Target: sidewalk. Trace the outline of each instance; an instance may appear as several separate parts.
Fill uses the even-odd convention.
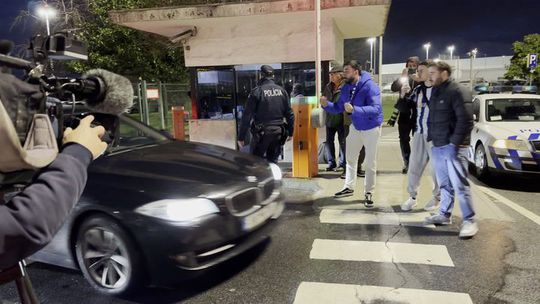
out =
[[[363,178],[358,178],[354,196],[341,199],[333,199],[334,193],[342,189],[345,180],[339,178],[341,172],[325,172],[326,164],[319,165],[319,176],[311,179],[290,178],[291,174],[291,163],[281,163],[280,166],[284,172],[283,187],[286,194],[286,203],[294,204],[312,205],[316,208],[330,205],[357,204],[361,207],[361,201],[364,191]],[[399,211],[399,205],[409,197],[407,190],[407,175],[401,173],[402,163],[397,129],[382,136],[379,143],[377,162],[377,172],[376,189],[373,196],[377,208]],[[506,221],[513,221],[494,203],[494,200],[479,187],[471,182],[471,190],[478,219],[492,219]],[[418,208],[422,208],[431,198],[431,190],[432,184],[428,166],[423,176],[418,196]],[[461,215],[459,205],[456,199],[454,215]]]

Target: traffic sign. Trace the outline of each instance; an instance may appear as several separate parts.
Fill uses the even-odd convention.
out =
[[[531,69],[535,69],[537,67],[538,61],[538,54],[529,54],[528,57],[528,67]]]

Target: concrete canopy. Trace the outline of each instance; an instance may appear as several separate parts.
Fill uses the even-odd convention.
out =
[[[287,1],[245,2],[234,4],[221,4],[186,7],[175,7],[117,11],[110,12],[110,18],[117,24],[139,30],[171,38],[196,27],[196,35],[183,41],[186,66],[191,67],[268,63],[308,62],[315,60],[315,41],[314,0],[289,0]],[[321,8],[322,60],[343,60],[343,39],[381,36],[385,29],[391,0],[321,0]]]

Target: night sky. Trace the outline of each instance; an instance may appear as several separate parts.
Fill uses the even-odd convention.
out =
[[[511,44],[529,33],[540,33],[540,0],[496,0],[393,0],[390,12],[384,40],[384,63],[403,62],[404,58],[414,55],[425,56],[425,52],[422,46],[425,42],[431,42],[430,57],[435,57],[440,53],[445,53],[448,45],[452,44],[456,46],[455,55],[464,56],[466,52],[477,47],[481,56],[512,55]],[[23,32],[19,29],[9,30],[15,17],[21,9],[27,9],[27,1],[13,0],[0,0],[0,39],[6,38],[13,40],[18,44],[26,43],[31,33],[30,26]]]

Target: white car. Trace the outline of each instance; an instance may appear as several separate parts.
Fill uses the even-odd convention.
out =
[[[474,173],[480,178],[485,178],[491,172],[495,172],[527,174],[540,174],[540,95],[524,94],[485,94],[475,96],[473,101],[474,105],[475,123],[471,135],[471,148],[469,160],[474,166]]]

